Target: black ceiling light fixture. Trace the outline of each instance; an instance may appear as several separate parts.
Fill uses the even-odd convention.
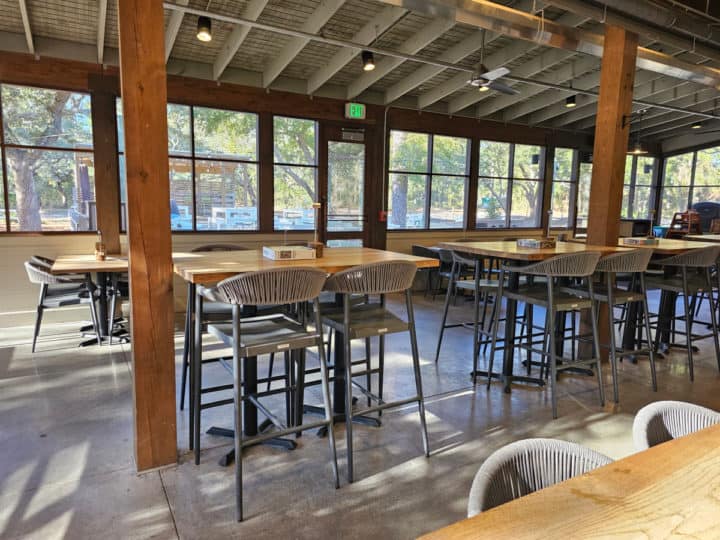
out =
[[[197,24],[197,31],[196,35],[197,39],[203,42],[208,42],[212,40],[212,32],[211,19],[206,16],[199,16]]]
[[[568,108],[573,108],[577,106],[576,96],[575,95],[571,95],[566,98],[565,103],[565,107]]]
[[[648,150],[641,144],[641,125],[643,117],[647,110],[643,109],[632,114],[623,116],[622,123],[622,129],[629,125],[632,129],[632,121],[637,119],[637,129],[635,141],[633,147],[628,153],[634,155],[643,155],[648,153]]]
[[[364,71],[371,71],[375,69],[375,65],[374,56],[372,52],[367,50],[363,50],[361,54],[362,62],[362,67]]]
[[[208,42],[212,40],[212,26],[211,19],[207,16],[199,16],[198,18],[196,35],[197,39],[203,42]],[[209,8],[212,0],[208,0],[207,6],[206,6],[205,10],[206,12]]]
[[[702,128],[702,122],[698,121],[691,125],[691,129],[698,129]]]

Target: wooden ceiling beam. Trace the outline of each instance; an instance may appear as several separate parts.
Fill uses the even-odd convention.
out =
[[[399,52],[406,54],[414,54],[421,50],[454,26],[454,21],[448,19],[436,18],[432,23],[414,34],[398,47]],[[347,98],[351,99],[357,96],[369,87],[406,61],[405,59],[396,57],[385,57],[376,63],[375,70],[365,72],[349,84],[347,91]]]
[[[402,17],[406,14],[407,10],[394,6],[387,6],[372,19],[351,38],[352,42],[369,45],[390,28]],[[325,63],[324,67],[317,71],[309,78],[307,86],[307,93],[312,94],[355,58],[362,51],[354,48],[342,48],[330,59]]]
[[[19,6],[28,50],[29,54],[35,54],[35,49],[33,37],[30,24],[29,17],[26,0],[19,0]]]
[[[230,35],[222,46],[213,64],[213,79],[217,81],[237,53],[250,31],[250,27],[242,25],[237,25],[233,29]],[[243,18],[256,21],[267,4],[269,0],[251,0],[243,13]]]
[[[170,15],[165,33],[165,62],[167,63],[184,18],[184,13],[181,11],[173,11]],[[186,6],[189,4],[189,0],[175,0],[178,5]]]
[[[300,37],[292,37],[282,49],[266,67],[263,72],[262,84],[265,88],[269,87],[272,83],[293,60],[310,41],[308,38]],[[322,0],[315,10],[300,28],[301,31],[309,33],[318,33],[327,22],[343,4],[345,0]]]

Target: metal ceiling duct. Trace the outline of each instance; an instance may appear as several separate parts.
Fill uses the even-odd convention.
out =
[[[551,47],[602,57],[603,53],[604,36],[590,32],[560,25],[549,20],[521,11],[497,4],[488,0],[380,0],[386,3],[435,17],[447,18],[461,24],[465,24],[503,34],[513,38],[526,40]],[[720,89],[720,70],[681,61],[669,55],[638,46],[637,67],[642,69]]]

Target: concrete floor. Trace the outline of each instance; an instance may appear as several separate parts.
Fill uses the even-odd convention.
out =
[[[632,453],[631,425],[634,413],[646,403],[661,399],[687,400],[720,410],[719,376],[710,339],[699,343],[694,383],[689,382],[685,355],[681,349],[658,361],[658,393],[651,392],[647,361],[620,364],[621,402],[600,408],[594,378],[568,375],[560,378],[560,419],[552,420],[548,390],[518,384],[508,396],[496,382],[488,392],[483,384],[474,389],[468,376],[471,364],[471,339],[467,329],[449,330],[438,366],[432,362],[442,304],[416,296],[416,310],[432,455],[428,460],[423,456],[417,415],[413,406],[384,414],[382,428],[355,427],[356,482],[349,486],[343,476],[340,490],[333,489],[326,441],[309,432],[299,440],[299,448],[291,453],[260,446],[247,450],[244,461],[246,522],[239,524],[234,521],[233,469],[219,467],[217,461],[229,448],[230,440],[202,435],[202,464],[195,466],[187,449],[186,414],[178,414],[179,465],[137,476],[132,458],[131,377],[128,345],[77,349],[76,325],[49,325],[43,331],[36,355],[30,354],[30,328],[19,327],[0,331],[0,538],[258,538],[411,538],[463,518],[470,484],[478,467],[489,454],[506,443],[527,437],[552,437],[579,442],[617,459]],[[388,337],[386,396],[410,395],[412,385],[407,337],[403,335]],[[231,425],[231,409],[223,408],[203,412],[203,427]],[[336,426],[341,474],[345,472],[344,425]],[[206,368],[208,383],[227,379],[220,368]],[[470,305],[461,303],[453,310],[455,316],[470,312]],[[310,391],[307,402],[319,402],[316,390]],[[611,392],[609,372],[606,368],[607,393]]]

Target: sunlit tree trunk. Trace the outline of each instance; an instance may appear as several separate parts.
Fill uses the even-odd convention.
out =
[[[28,152],[13,152],[12,154],[8,153],[8,162],[14,173],[14,178],[16,198],[16,207],[19,230],[42,230],[42,225],[40,211],[40,201],[35,187],[34,178],[34,171],[35,159],[30,157]]]
[[[408,182],[408,176],[403,174],[393,175],[392,188],[392,222],[396,225],[403,228],[406,226],[407,214]]]

